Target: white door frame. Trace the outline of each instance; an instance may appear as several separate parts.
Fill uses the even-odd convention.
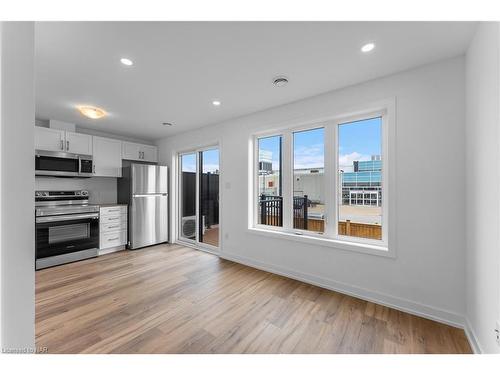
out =
[[[195,147],[173,152],[174,162],[171,164],[177,167],[172,171],[174,184],[173,189],[174,194],[172,198],[173,216],[172,221],[173,225],[172,238],[172,243],[177,243],[215,254],[219,254],[222,248],[222,173],[219,174],[219,231],[218,236],[219,246],[217,247],[199,241],[199,220],[201,220],[199,206],[199,193],[200,161],[200,152],[217,149],[219,152],[219,171],[222,171],[222,157],[221,142],[218,141],[201,147]],[[180,205],[181,191],[181,180],[180,176],[181,168],[180,157],[187,154],[196,154],[196,233],[195,240],[190,240],[180,236],[181,204]]]

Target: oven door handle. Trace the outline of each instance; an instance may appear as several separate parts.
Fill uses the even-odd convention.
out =
[[[88,214],[83,214],[59,215],[55,216],[37,217],[36,219],[36,223],[42,223],[55,222],[66,221],[84,219],[96,219],[100,216],[99,215],[98,213],[86,213]]]

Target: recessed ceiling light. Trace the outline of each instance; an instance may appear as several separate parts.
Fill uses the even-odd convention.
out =
[[[89,106],[77,106],[77,108],[81,114],[89,118],[94,119],[99,119],[105,116],[106,112],[102,109],[97,107]]]
[[[281,87],[287,85],[289,81],[288,80],[286,77],[277,77],[273,80],[273,84],[277,87]]]
[[[162,125],[165,126],[173,126],[173,124],[168,122],[163,122]]]
[[[221,101],[217,100],[213,100],[212,103],[214,106],[219,106],[221,105]]]
[[[361,51],[365,53],[372,51],[375,47],[375,44],[371,42],[366,44],[361,47]]]
[[[129,66],[133,65],[133,61],[127,58],[121,58],[120,61],[123,65],[125,65]]]

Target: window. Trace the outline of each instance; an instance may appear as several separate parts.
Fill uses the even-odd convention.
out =
[[[283,227],[283,206],[281,165],[282,161],[282,138],[279,134],[278,136],[267,137],[258,139],[258,200],[259,204],[258,213],[258,224]]]
[[[339,177],[337,190],[341,192],[338,204],[338,235],[382,240],[382,117],[368,119],[345,123],[338,125],[338,159]]]
[[[388,249],[387,226],[387,187],[385,183],[388,179],[387,160],[387,109],[365,115],[329,121],[289,129],[255,138],[255,165],[254,184],[255,188],[254,221],[256,228],[289,235],[302,235],[306,241],[318,239],[335,240],[335,246],[354,247],[377,251]]]
[[[325,203],[324,196],[325,192],[324,185],[324,128],[308,130],[293,133],[293,224],[293,228],[306,230],[320,233],[324,233]]]

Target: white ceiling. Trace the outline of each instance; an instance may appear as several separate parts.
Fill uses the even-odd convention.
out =
[[[463,54],[475,30],[475,23],[456,22],[223,22],[37,22],[36,27],[36,114],[39,119],[59,119],[97,130],[148,139],[155,139],[222,121],[435,61]],[[87,120],[74,109],[79,104],[95,105],[107,110],[110,116],[99,120]],[[278,89],[271,84],[276,75],[286,75],[291,83]],[[360,47],[368,41],[375,41],[377,48],[369,54],[361,54]],[[128,68],[120,63],[121,56],[133,59],[134,65]],[[211,103],[214,98],[222,102],[221,107],[214,107]],[[161,122],[173,122],[173,127],[162,126]]]

